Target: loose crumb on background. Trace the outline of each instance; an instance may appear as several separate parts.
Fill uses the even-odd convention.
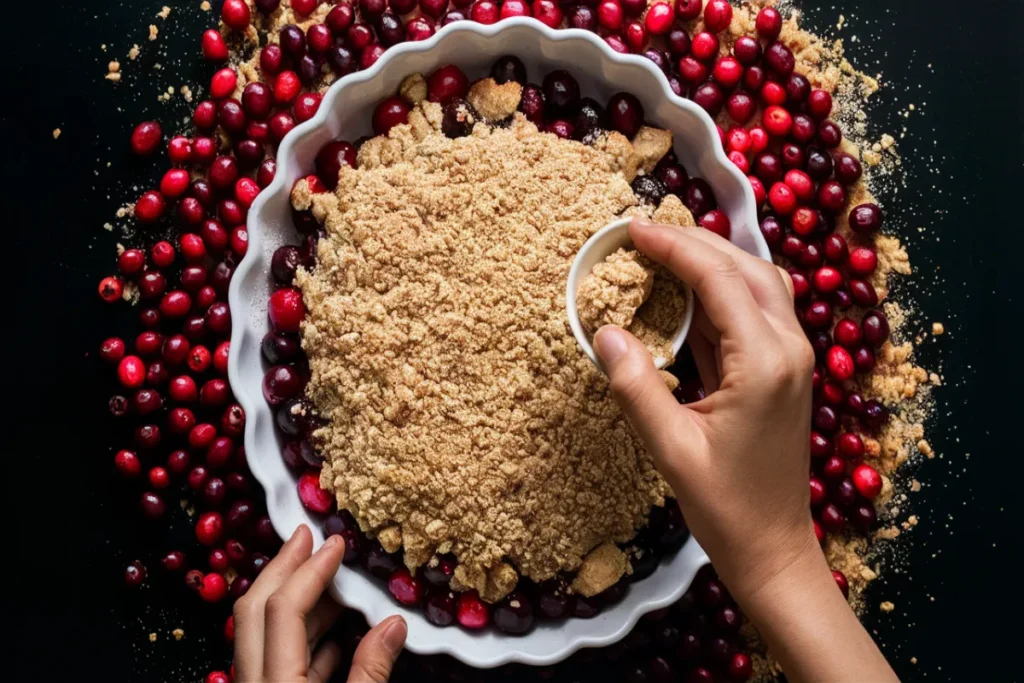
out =
[[[55,128],[52,132],[52,136],[54,140],[56,140],[61,136],[62,132],[60,128]]]

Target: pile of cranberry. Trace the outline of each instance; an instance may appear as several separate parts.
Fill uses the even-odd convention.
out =
[[[135,421],[134,440],[113,458],[118,473],[138,486],[140,511],[153,521],[170,517],[167,501],[187,497],[194,508],[196,543],[189,549],[171,549],[160,560],[163,572],[180,575],[202,601],[220,602],[241,596],[280,546],[263,508],[263,493],[247,469],[242,438],[245,416],[225,378],[232,316],[225,298],[233,270],[247,250],[246,213],[256,195],[274,179],[273,149],[288,131],[315,114],[322,96],[315,90],[327,69],[340,76],[372,65],[390,44],[430,37],[436,28],[461,19],[490,24],[510,16],[531,16],[550,26],[595,30],[616,51],[643,54],[664,71],[674,92],[692,99],[724,124],[718,128],[728,156],[749,178],[757,199],[763,236],[793,276],[799,317],[818,356],[813,413],[811,499],[819,539],[849,528],[867,533],[877,522],[872,500],[880,494],[883,478],[864,460],[864,434],[876,434],[890,418],[885,406],[858,393],[851,379],[871,372],[890,329],[869,279],[879,263],[871,241],[883,218],[876,204],[848,207],[848,194],[864,173],[857,159],[841,151],[842,129],[830,119],[832,97],[795,71],[795,56],[778,38],[783,27],[780,12],[764,7],[756,18],[757,35],[738,38],[728,55],[720,55],[720,34],[731,24],[733,9],[726,0],[659,2],[608,0],[559,3],[552,0],[362,0],[351,4],[342,0],[306,30],[290,24],[258,51],[261,81],[248,83],[234,99],[239,72],[227,65],[213,74],[208,98],[194,108],[194,134],[171,137],[166,148],[171,167],[158,186],[138,197],[133,216],[142,224],[171,223],[176,238],[124,250],[117,259],[117,274],[102,279],[98,293],[108,302],[139,295],[139,334],[130,345],[116,336],[102,342],[99,356],[114,367],[122,390],[108,401],[113,416]],[[744,680],[751,675],[751,659],[740,651],[739,611],[708,567],[676,606],[647,617],[620,646],[576,654],[565,667],[620,670],[627,681]],[[392,594],[405,603],[436,594],[454,600],[454,619],[466,627],[492,620],[507,633],[529,628],[534,618],[514,608],[501,612],[444,591],[452,565],[446,557],[419,577],[408,575],[390,554],[364,541],[351,540],[352,551],[372,574],[386,576]],[[200,44],[208,61],[224,64],[250,27],[278,8],[279,0],[255,0],[252,7],[243,0],[225,0],[221,9],[223,31],[207,30]],[[553,670],[506,668],[490,673],[472,672],[450,659],[409,657],[402,659],[398,671],[420,676],[444,671],[451,680],[552,678]],[[278,367],[300,356],[292,328],[263,345],[267,360]],[[141,156],[153,155],[165,139],[158,123],[145,121],[132,132],[132,149]],[[685,358],[674,368],[681,379],[680,400],[694,401],[704,395],[691,360]],[[542,617],[565,597],[558,587],[529,587],[528,603]],[[340,145],[317,161],[321,178],[354,156],[354,148]],[[276,261],[275,276],[283,280],[312,247],[306,244]],[[320,460],[298,437],[285,455],[314,468]],[[453,608],[441,596],[426,612],[437,624],[452,618]],[[328,500],[308,473],[298,483],[304,499]],[[138,560],[125,569],[125,582],[139,586],[150,571]],[[352,519],[336,512],[325,523],[354,540]],[[551,132],[573,138],[578,120],[557,119],[546,124]],[[286,287],[282,310],[300,320],[301,297]],[[291,0],[291,8],[301,19],[317,10],[322,0]],[[845,215],[854,234],[852,245],[834,231],[838,217]],[[367,627],[354,614],[345,620],[353,643]],[[544,87],[524,96],[524,109],[545,103]],[[566,602],[562,612],[586,616],[586,601]],[[380,111],[382,128],[402,113],[394,106]],[[709,229],[725,232],[718,215],[700,221]],[[686,26],[703,13],[703,30],[692,34]],[[658,192],[678,192],[660,174]],[[278,425],[300,438],[304,425]],[[848,591],[846,577],[834,571],[839,589]],[[227,681],[227,674],[212,671],[207,681]],[[224,633],[230,642],[234,628],[229,618]],[[293,379],[282,376],[272,380],[285,386]]]

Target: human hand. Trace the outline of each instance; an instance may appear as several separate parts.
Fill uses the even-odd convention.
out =
[[[595,335],[594,346],[609,377],[612,393],[651,452],[660,471],[676,493],[689,527],[734,595],[754,592],[801,554],[818,551],[809,508],[809,439],[814,355],[793,312],[792,285],[788,275],[774,265],[750,255],[710,231],[654,225],[635,219],[629,229],[636,248],[692,286],[701,302],[688,339],[708,397],[696,403],[680,406],[659,376],[644,345],[620,328],[607,325]]]
[[[341,563],[346,548],[340,536],[330,536],[316,553],[312,554],[313,539],[309,529],[302,524],[262,572],[247,592],[234,606],[235,638],[235,679],[241,683],[279,681],[303,683],[326,683],[343,661],[343,653],[340,644],[323,638],[343,608],[325,593]],[[348,683],[386,683],[395,660],[401,651],[407,634],[406,624],[400,616],[394,616],[383,621],[366,634],[354,652]]]
[[[791,681],[893,681],[897,678],[836,587],[814,534],[809,508],[809,438],[814,356],[793,311],[792,283],[787,273],[742,251],[715,234],[701,229],[658,226],[634,219],[629,230],[636,248],[692,286],[700,300],[689,342],[708,397],[691,405],[679,405],[657,372],[647,348],[623,329],[608,326],[598,330],[593,344],[609,376],[612,393],[653,456],[660,471],[675,492],[690,530],[707,552],[724,583],[759,630]]]

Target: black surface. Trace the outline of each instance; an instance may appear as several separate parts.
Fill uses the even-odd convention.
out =
[[[154,17],[162,2],[112,3],[103,0],[82,0],[57,6],[5,5],[7,29],[1,43],[3,71],[4,217],[7,262],[17,262],[5,298],[16,310],[3,327],[8,395],[5,429],[14,432],[6,450],[5,517],[17,536],[16,550],[6,552],[8,619],[15,631],[15,680],[195,680],[212,665],[226,666],[227,651],[219,635],[225,609],[198,609],[163,582],[134,594],[121,587],[121,567],[138,556],[155,570],[153,552],[166,546],[165,539],[139,526],[130,501],[120,493],[110,465],[118,431],[105,412],[109,376],[94,358],[98,343],[114,329],[134,329],[95,295],[97,280],[112,271],[115,235],[102,230],[118,206],[154,181],[161,165],[137,163],[127,152],[128,133],[135,121],[156,117],[173,131],[187,111],[180,97],[165,105],[155,99],[169,85],[204,83],[209,71],[198,56],[199,28],[216,21],[193,0],[176,3],[168,21]],[[895,230],[908,240],[916,276],[900,288],[918,303],[920,330],[941,319],[948,333],[920,353],[926,367],[940,368],[946,381],[928,434],[940,457],[923,465],[917,475],[926,488],[912,500],[921,521],[872,593],[867,623],[904,680],[1019,680],[1013,622],[1019,618],[1019,569],[1012,557],[1020,551],[1020,280],[1022,158],[1022,3],[1016,0],[875,2],[846,0],[808,9],[808,26],[832,29],[842,8],[851,59],[863,69],[882,72],[888,85],[872,107],[878,133],[901,129],[897,111],[915,103],[901,148],[906,185],[884,199]],[[128,76],[117,86],[103,80],[108,60],[117,57]],[[893,614],[881,614],[873,607],[886,598],[897,605]],[[144,50],[138,63],[124,57],[133,42]],[[150,22],[161,28],[158,42],[145,40]],[[180,625],[187,637],[176,643],[169,632]]]

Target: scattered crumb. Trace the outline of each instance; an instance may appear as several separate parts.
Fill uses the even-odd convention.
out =
[[[156,26],[151,24],[149,27],[149,31],[148,40],[153,41],[157,39],[159,31]]]
[[[166,19],[171,12],[171,8],[167,6],[163,6],[160,12],[158,12],[156,16],[162,19]]]
[[[918,663],[918,659],[915,657],[911,657],[909,661],[910,661],[910,663],[915,665]]]
[[[188,85],[182,85],[179,90],[186,102],[193,102],[193,93]]]
[[[175,628],[172,632],[173,637],[178,641],[182,640],[185,634],[184,630],[180,628]]]
[[[62,133],[61,129],[59,128],[55,128],[52,132],[53,139],[56,140],[59,138]]]
[[[107,222],[108,223],[104,223],[102,227],[106,230],[109,231],[113,231],[114,226],[111,223]]]
[[[150,642],[156,642],[158,638],[158,634],[156,632],[153,632],[149,633],[148,638]]]
[[[932,335],[937,336],[944,334],[945,330],[943,323],[939,322],[932,322]]]
[[[881,611],[887,613],[891,612],[895,609],[895,605],[889,601],[885,601],[880,604]]]
[[[133,44],[128,53],[128,57],[131,61],[137,59],[141,52],[141,48],[137,44]]]
[[[200,9],[203,11],[211,11],[212,8],[210,3],[206,0],[203,0],[200,4]]]

